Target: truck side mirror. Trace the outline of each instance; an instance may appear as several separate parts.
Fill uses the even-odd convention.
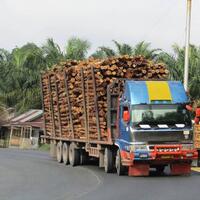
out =
[[[124,122],[128,123],[130,120],[130,114],[128,110],[124,110],[123,113],[123,118]]]
[[[192,111],[193,109],[191,105],[186,105],[185,107],[188,111]]]

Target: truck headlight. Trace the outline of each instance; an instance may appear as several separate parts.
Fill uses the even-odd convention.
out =
[[[147,145],[129,145],[125,146],[126,151],[132,152],[137,151],[148,151],[149,150]]]
[[[185,150],[192,150],[193,149],[193,145],[191,144],[182,144],[182,149]]]
[[[183,132],[185,139],[188,139],[189,137],[190,131],[183,131]]]
[[[148,146],[146,145],[135,145],[135,151],[148,151]]]

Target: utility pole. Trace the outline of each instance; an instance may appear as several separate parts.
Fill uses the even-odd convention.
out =
[[[186,27],[185,44],[185,56],[184,73],[184,87],[187,92],[188,92],[188,82],[189,66],[189,53],[190,37],[191,21],[191,16],[192,4],[192,0],[187,0],[187,10],[186,23]]]

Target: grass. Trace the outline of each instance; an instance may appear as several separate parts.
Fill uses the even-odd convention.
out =
[[[48,144],[41,144],[38,149],[41,151],[50,151],[50,145]]]

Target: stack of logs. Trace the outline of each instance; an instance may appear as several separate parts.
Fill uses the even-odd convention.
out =
[[[105,141],[110,140],[107,129],[107,86],[117,79],[120,78],[144,80],[155,79],[168,79],[168,71],[163,64],[157,64],[152,61],[148,60],[141,56],[134,57],[128,56],[122,56],[105,59],[106,60],[97,60],[91,59],[84,61],[67,61],[55,66],[49,71],[42,74],[42,86],[44,115],[46,134],[55,137],[66,138],[70,139],[73,138],[83,140],[100,140]],[[97,136],[99,132],[100,137]]]

